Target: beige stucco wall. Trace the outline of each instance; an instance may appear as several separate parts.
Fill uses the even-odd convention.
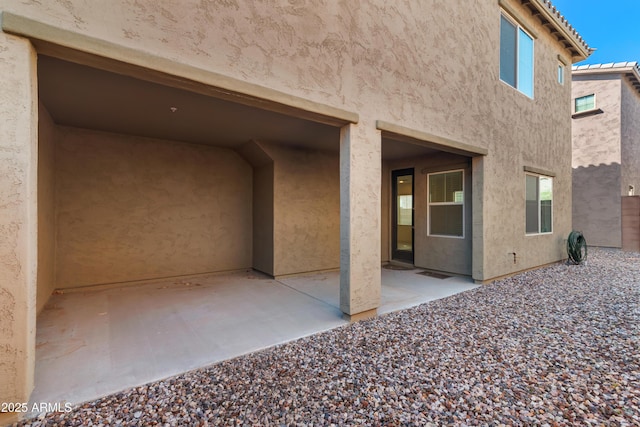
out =
[[[165,57],[319,102],[357,112],[363,124],[383,120],[489,149],[490,155],[484,160],[485,210],[493,213],[483,219],[484,247],[477,278],[483,280],[556,260],[563,256],[563,239],[570,229],[570,170],[568,166],[570,132],[568,118],[570,84],[560,85],[556,82],[558,54],[567,55],[561,46],[535,18],[526,19],[528,28],[535,36],[535,99],[530,99],[499,80],[499,5],[497,1],[478,2],[470,9],[465,2],[413,1],[390,5],[386,1],[354,2],[328,2],[300,5],[272,1],[263,3],[198,3],[172,7],[172,3],[117,0],[104,10],[80,1],[34,5],[1,0],[0,7],[58,26],[134,49]],[[556,175],[554,235],[530,237],[524,236],[524,165],[552,170]],[[530,16],[529,11],[514,0],[505,2],[521,16]],[[514,266],[512,251],[523,254]]]
[[[38,112],[39,117],[38,128],[38,195],[37,199],[38,207],[38,250],[37,283],[37,307],[38,313],[43,308],[55,287],[55,237],[56,233],[55,214],[55,167],[54,163],[56,130],[55,125],[44,105],[40,102]]]
[[[0,32],[0,126],[0,402],[27,402],[33,386],[33,366],[35,353],[36,284],[37,268],[37,103],[36,56],[29,42]],[[8,422],[10,415],[0,414],[0,423]]]
[[[272,162],[254,168],[253,175],[253,268],[273,276],[274,275],[274,253],[273,249],[274,243],[274,166]]]
[[[621,227],[621,197],[619,193],[621,172],[620,164],[612,163],[577,167],[573,169],[573,228],[583,233],[588,245],[610,247],[621,247],[622,242]]]
[[[640,195],[640,95],[637,89],[632,87],[626,77],[621,85],[621,156],[622,162],[621,194],[625,196],[628,195],[628,189],[629,185],[633,185],[635,190],[635,195]]]
[[[339,155],[337,151],[333,152],[293,148],[271,143],[264,143],[263,147],[274,161],[274,214],[273,248],[274,268],[273,275],[277,276],[312,271],[338,268],[340,264],[340,192]]]
[[[478,191],[474,191],[473,275],[476,280],[485,280],[561,259],[564,255],[564,240],[571,228],[570,85],[556,83],[558,54],[567,55],[558,41],[516,0],[505,1],[524,18],[535,37],[535,96],[532,100],[499,80],[499,35],[500,7],[497,0],[474,2],[470,8],[467,1],[389,1],[292,3],[270,0],[263,2],[224,2],[112,0],[107,7],[82,0],[31,2],[0,0],[0,8],[77,34],[238,79],[359,114],[359,124],[346,125],[341,131],[340,172],[341,185],[340,257],[342,269],[341,307],[346,314],[376,307],[380,300],[379,270],[371,267],[380,262],[381,190],[380,132],[374,128],[378,119],[487,149],[490,155],[473,161]],[[196,193],[207,198],[212,185],[190,184],[182,198],[153,186],[160,181],[181,191],[178,179],[162,174],[162,156],[193,156],[197,179],[210,179],[203,169],[213,161],[204,152],[232,159],[232,153],[171,143],[66,130],[59,149],[76,149],[59,157],[57,188],[71,188],[59,193],[58,278],[69,285],[122,280],[169,274],[251,265],[251,215],[251,168],[236,157],[237,177],[245,177],[238,209],[247,215],[227,223],[243,224],[240,242],[229,239],[230,233],[211,235],[206,214],[196,219],[188,208]],[[16,202],[1,206],[2,259],[16,260],[1,266],[5,309],[17,317],[8,329],[14,337],[2,342],[0,365],[14,379],[16,371],[24,378],[1,386],[23,398],[32,371],[15,361],[19,351],[31,351],[35,316],[35,137],[33,64],[35,60],[27,42],[3,35],[1,134],[2,144],[10,146],[0,179],[0,190]],[[554,231],[551,235],[525,236],[525,166],[545,169],[556,175],[554,182]],[[180,262],[158,266],[171,255],[189,253],[212,241],[230,242],[244,256],[225,263],[214,252]],[[73,218],[117,224],[109,235],[100,235],[103,224],[72,222]],[[133,250],[135,244],[156,244],[162,249],[158,255]],[[123,194],[115,188],[134,177],[144,180],[144,186],[132,186]],[[100,212],[104,195],[113,197],[110,207],[122,217]],[[114,262],[129,263],[122,271],[107,271]],[[144,195],[137,201],[141,189],[163,203],[156,205]],[[162,206],[161,213],[146,219],[144,213],[154,214],[153,206]],[[172,251],[162,235],[175,237]],[[105,165],[114,166],[117,173],[103,173]],[[87,135],[87,146],[80,145],[79,134]],[[184,232],[172,229],[176,217]],[[89,173],[88,162],[102,174]],[[208,158],[200,164],[195,152]],[[75,155],[77,170],[69,163]],[[127,229],[123,219],[136,226]],[[115,252],[129,255],[121,260]],[[106,156],[102,165],[97,154]],[[122,149],[109,151],[116,144]]]
[[[573,76],[572,99],[595,93],[597,106],[603,113],[576,117],[572,120],[573,152],[572,164],[573,170],[573,228],[582,232],[589,245],[613,247],[621,247],[621,156],[621,80],[619,75],[595,75],[590,76]]]
[[[57,220],[57,254],[56,287],[64,288],[239,269],[251,267],[252,239],[252,169],[235,151],[215,147],[141,138],[69,128],[60,128],[56,156]]]

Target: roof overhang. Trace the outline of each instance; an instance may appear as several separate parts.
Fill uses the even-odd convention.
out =
[[[570,53],[572,63],[579,62],[590,56],[593,51],[566,19],[549,0],[519,0],[521,4],[529,9],[533,16],[537,18],[564,47]],[[501,5],[504,1],[500,0]]]
[[[595,75],[618,74],[625,77],[636,91],[640,94],[640,64],[637,62],[621,62],[617,63],[596,64],[577,66],[572,67],[572,76],[589,75]]]

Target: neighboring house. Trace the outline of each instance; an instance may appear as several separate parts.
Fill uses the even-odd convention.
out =
[[[572,123],[573,155],[573,227],[583,232],[588,245],[623,248],[640,251],[639,219],[640,212],[640,66],[635,62],[573,66],[572,75],[573,118]]]
[[[54,289],[137,281],[164,277],[252,268],[276,276],[341,268],[341,309],[351,319],[375,314],[380,301],[382,263],[393,261],[471,277],[479,283],[564,259],[566,238],[571,230],[571,120],[567,107],[572,97],[568,66],[589,56],[590,48],[547,0],[428,1],[226,2],[113,0],[107,3],[82,0],[30,2],[0,0],[2,19],[0,38],[0,347],[0,402],[26,402],[33,385],[36,315]]]

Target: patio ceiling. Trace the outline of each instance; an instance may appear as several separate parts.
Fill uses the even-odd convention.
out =
[[[213,97],[75,63],[40,54],[38,62],[39,88],[40,97],[55,122],[60,125],[124,134],[235,148],[253,139],[269,140],[292,145],[304,145],[316,149],[337,149],[339,142],[339,128]]]
[[[207,95],[77,63],[45,55],[39,55],[38,60],[39,95],[41,100],[56,124],[100,131],[232,148],[237,148],[254,139],[319,150],[339,151],[339,127],[239,103]],[[383,159],[396,159],[423,155],[435,151],[420,146],[384,138],[382,152]]]

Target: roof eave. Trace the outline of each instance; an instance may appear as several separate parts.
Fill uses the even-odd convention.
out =
[[[551,3],[549,0],[520,0],[522,4],[534,9],[537,13],[538,17],[544,25],[548,25],[552,26],[551,31],[571,54],[572,61],[573,63],[582,61],[591,55],[593,51],[576,31]],[[532,10],[535,16],[537,14]]]
[[[583,75],[594,75],[617,74],[621,75],[626,78],[635,90],[640,94],[640,64],[636,63],[632,63],[632,65],[618,67],[602,68],[578,68],[572,70],[572,75],[576,76]]]

